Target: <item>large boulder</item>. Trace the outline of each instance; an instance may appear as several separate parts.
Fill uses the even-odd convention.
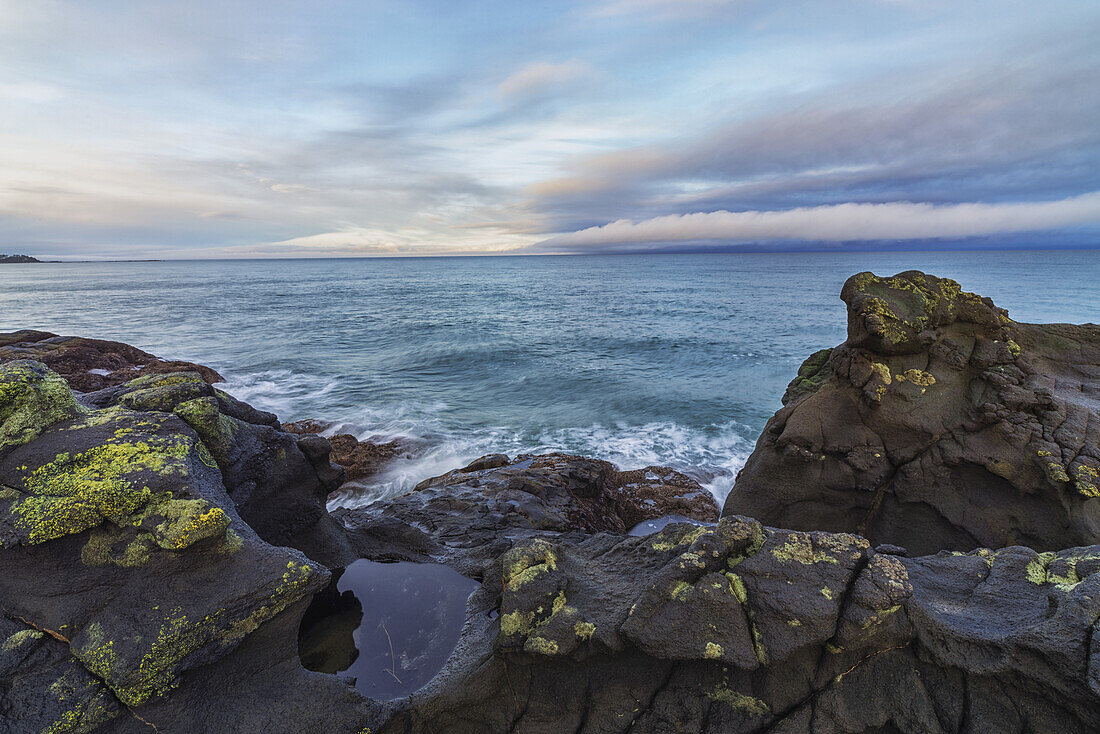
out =
[[[81,395],[80,403],[91,407],[173,414],[200,436],[221,475],[225,486],[243,520],[269,544],[295,546],[331,568],[344,565],[349,560],[341,532],[326,512],[325,498],[343,482],[343,470],[330,463],[330,444],[320,436],[297,436],[284,431],[275,415],[255,409],[207,383],[199,372],[179,372],[141,377],[121,385]]]
[[[142,407],[139,392],[189,384],[210,386],[198,376],[165,387],[143,382],[107,408],[80,405],[62,379],[38,362],[14,361],[0,365],[0,564],[0,632],[4,633],[0,666],[0,729],[18,732],[142,731],[146,721],[161,731],[302,731],[336,722],[351,731],[367,720],[366,702],[349,696],[343,683],[304,671],[297,662],[293,634],[312,594],[327,584],[329,571],[298,550],[268,544],[244,521],[226,487],[217,456],[224,445],[190,424],[171,403]],[[350,702],[342,711],[332,712],[317,697]],[[234,654],[257,632],[264,644],[247,646],[248,657]],[[269,688],[285,696],[275,708],[263,700]],[[240,698],[252,686],[252,698]]]
[[[1046,551],[1100,541],[1100,326],[1059,324],[1037,325],[1016,322],[988,299],[962,291],[958,283],[911,271],[886,279],[864,272],[847,280],[841,295],[848,307],[848,337],[844,344],[808,357],[784,395],[782,408],[770,419],[726,502],[724,513],[749,515],[781,527],[860,533],[875,543],[894,543],[918,554],[1019,544]]]

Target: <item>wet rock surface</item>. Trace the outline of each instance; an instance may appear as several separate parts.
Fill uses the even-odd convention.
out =
[[[506,493],[521,505],[526,498],[516,493],[527,493],[546,506],[543,522],[556,523],[555,529],[577,529],[593,532],[604,530],[623,532],[643,521],[673,514],[678,514],[705,522],[718,520],[718,509],[713,497],[693,479],[670,468],[652,466],[637,470],[621,471],[610,462],[573,455],[556,453],[541,455],[521,455],[512,460],[502,453],[483,456],[462,468],[417,484],[416,491],[438,488],[471,488],[486,494]],[[524,513],[534,521],[535,511]]]
[[[337,433],[326,438],[331,448],[331,461],[343,467],[345,471],[345,483],[357,482],[375,476],[391,461],[398,458],[412,458],[420,452],[420,446],[410,439],[396,439],[384,441],[361,440],[352,435],[344,433]],[[286,431],[301,436],[318,436],[330,428],[325,422],[308,419],[282,425]]]
[[[146,377],[75,394],[62,376],[31,360],[0,363],[0,732],[372,732],[852,732],[1090,732],[1100,730],[1100,653],[1094,642],[1100,610],[1100,546],[1091,543],[1096,381],[1100,371],[1095,327],[1017,325],[988,301],[918,273],[882,280],[866,274],[848,282],[849,341],[807,359],[747,466],[722,518],[691,479],[663,468],[624,472],[605,462],[566,455],[484,457],[388,501],[326,513],[324,498],[344,481],[326,438],[288,433],[273,417],[230,398],[195,371]],[[367,697],[335,673],[355,665],[354,642],[364,620],[397,601],[411,640],[438,627],[422,618],[438,607],[402,585],[434,566],[377,565],[393,561],[448,565],[471,584],[456,645],[436,646],[431,668],[442,667],[423,687]],[[350,598],[328,580],[356,563],[378,569],[380,582]],[[398,653],[377,648],[362,662],[389,670],[400,678]],[[626,535],[639,521],[662,523],[669,514],[694,517],[645,535]],[[756,519],[736,509],[751,502]]]
[[[856,532],[876,542],[904,546],[913,554],[1022,544],[1042,551],[1100,542],[1100,327],[1089,325],[1034,325],[1015,322],[986,298],[962,291],[958,283],[910,271],[887,279],[865,272],[848,279],[841,296],[848,305],[848,340],[843,344],[810,356],[786,391],[783,408],[769,421],[726,502],[726,513],[750,515],[781,527]]]

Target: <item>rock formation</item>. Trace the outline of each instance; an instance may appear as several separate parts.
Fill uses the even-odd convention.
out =
[[[140,376],[186,371],[198,372],[208,383],[222,383],[223,379],[214,369],[189,362],[163,360],[151,354],[124,343],[79,337],[61,336],[42,331],[23,330],[9,333],[0,333],[0,362],[29,359],[41,362],[66,379],[75,391],[87,392],[122,384]]]
[[[385,732],[789,732],[983,732],[1000,731],[1089,732],[1100,727],[1099,659],[1092,651],[1093,628],[1100,610],[1099,547],[1042,555],[1023,547],[911,559],[876,552],[858,535],[772,530],[749,518],[726,517],[714,528],[678,524],[642,538],[606,534],[532,538],[514,545],[486,569],[482,589],[470,598],[467,629],[448,666],[380,731]]]
[[[361,718],[364,701],[351,699],[341,683],[305,672],[296,661],[295,626],[314,592],[324,587],[329,571],[300,551],[267,543],[254,528],[262,528],[281,545],[292,529],[271,518],[284,518],[283,501],[300,510],[300,464],[311,466],[289,436],[282,444],[270,440],[255,450],[266,453],[279,444],[288,455],[243,456],[273,428],[244,422],[250,410],[205,392],[213,390],[196,372],[140,378],[108,396],[92,393],[82,405],[62,378],[38,362],[17,360],[0,364],[0,595],[5,636],[0,648],[0,712],[6,732],[131,731],[152,720],[160,731],[242,731],[282,725],[280,708],[294,709],[301,725]],[[264,490],[271,506],[250,511],[251,495],[236,499],[259,480],[276,480]],[[254,634],[267,640],[242,659],[235,651]],[[271,689],[286,697],[273,709],[258,704]],[[349,703],[347,714],[329,712],[325,698]],[[240,468],[250,463],[264,472],[253,476]],[[254,722],[242,728],[235,718]],[[317,526],[323,507],[312,519]]]
[[[623,472],[609,462],[578,456],[555,453],[543,455],[521,455],[512,460],[502,454],[487,455],[445,475],[424,480],[415,489],[419,491],[445,487],[449,496],[461,495],[466,487],[486,496],[505,496],[533,526],[559,530],[578,529],[588,532],[624,532],[643,521],[671,515],[677,515],[705,522],[717,522],[719,512],[713,497],[693,479],[670,468],[653,466]],[[523,505],[533,501],[540,503],[541,510],[527,510]]]
[[[622,473],[607,462],[571,456],[486,456],[389,501],[327,513],[323,499],[344,478],[324,437],[287,433],[274,417],[231,398],[196,370],[141,376],[80,393],[44,363],[8,356],[0,366],[0,732],[138,734],[324,731],[379,734],[539,732],[849,732],[1091,732],[1100,730],[1100,545],[1089,545],[1097,449],[1095,407],[1100,361],[1095,327],[1017,325],[989,302],[930,276],[909,272],[888,280],[859,275],[844,288],[851,318],[848,343],[807,359],[769,425],[718,523],[674,523],[647,537],[623,534],[637,521],[670,512],[714,520],[716,509],[691,479],[661,467]],[[298,627],[313,594],[331,598],[330,573],[360,558],[445,563],[481,584],[468,601],[462,637],[444,667],[426,687],[396,702],[371,701],[333,675],[306,672],[298,661]],[[734,513],[741,502],[757,504],[764,521]],[[344,600],[365,614],[372,599]],[[801,527],[781,530],[772,516]]]
[[[751,515],[776,526],[860,533],[874,542],[902,545],[914,554],[1023,544],[1042,551],[1100,543],[1100,326],[1059,324],[1037,325],[1014,322],[988,299],[962,291],[958,283],[912,271],[886,279],[864,272],[847,280],[841,295],[848,308],[848,338],[842,345],[815,353],[804,363],[783,397],[783,406],[768,423],[726,502],[725,513]]]

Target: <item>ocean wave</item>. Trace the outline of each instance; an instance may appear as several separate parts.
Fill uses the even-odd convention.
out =
[[[339,382],[335,378],[313,375],[282,369],[249,373],[223,373],[226,382],[217,386],[233,396],[259,409],[275,413],[281,420],[288,421],[315,416],[324,411],[329,397],[337,388]]]
[[[351,483],[330,499],[330,507],[357,507],[409,491],[420,481],[450,471],[488,453],[516,454],[562,452],[608,460],[624,470],[656,465],[672,467],[698,480],[721,504],[732,487],[734,478],[752,450],[754,434],[750,427],[735,421],[695,427],[669,420],[639,424],[621,423],[566,427],[529,426],[453,425],[453,413],[443,401],[406,401],[383,405],[347,406],[348,398],[339,394],[337,379],[282,370],[270,370],[256,373],[228,375],[224,389],[236,397],[288,420],[310,417],[331,422],[323,434],[349,433],[360,440],[383,442],[398,439],[417,445],[417,450],[389,462],[381,472],[361,482]]]
[[[729,492],[736,474],[751,452],[753,443],[747,436],[747,427],[734,423],[702,427],[687,427],[670,421],[640,425],[597,425],[546,430],[516,430],[497,427],[474,427],[461,431],[435,430],[417,435],[415,431],[392,434],[380,433],[377,426],[357,429],[345,423],[332,426],[326,433],[350,432],[362,440],[384,441],[399,438],[422,440],[425,450],[412,456],[393,460],[377,475],[348,487],[331,501],[332,506],[356,507],[409,491],[421,480],[445,473],[487,453],[535,454],[559,451],[608,460],[624,470],[652,465],[669,466],[692,476],[722,504]]]

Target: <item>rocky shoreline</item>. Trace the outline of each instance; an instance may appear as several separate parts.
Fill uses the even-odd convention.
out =
[[[845,284],[849,338],[804,362],[720,512],[694,480],[659,466],[625,472],[602,460],[565,455],[488,456],[365,508],[326,510],[326,498],[349,480],[362,480],[412,446],[363,444],[350,436],[322,437],[324,423],[285,424],[216,388],[221,376],[203,365],[163,361],[130,345],[27,331],[0,336],[0,732],[546,732],[1086,732],[1100,730],[1100,648],[1093,647],[1100,601],[1100,326],[1026,325],[954,282],[910,271],[887,279],[861,272]],[[455,648],[430,683],[403,699],[375,701],[334,675],[306,670],[298,657],[302,615],[331,592],[330,579],[359,560],[444,564],[477,583]],[[631,527],[672,515],[688,518],[647,535],[627,535]]]

